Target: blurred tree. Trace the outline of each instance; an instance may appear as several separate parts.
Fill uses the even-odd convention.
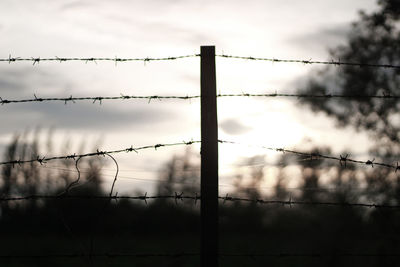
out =
[[[18,165],[3,165],[1,169],[0,184],[0,195],[4,197],[15,196],[22,196],[38,194],[57,194],[64,191],[67,185],[68,185],[77,178],[75,166],[72,160],[63,160],[60,166],[55,166],[50,163],[41,166],[36,162]],[[10,161],[18,159],[23,160],[34,159],[43,155],[40,151],[40,130],[38,129],[33,132],[33,136],[30,140],[28,131],[21,135],[15,135],[10,143],[6,148],[3,160]],[[79,185],[85,185],[78,189],[89,194],[101,194],[102,190],[101,185],[102,181],[101,174],[101,169],[103,162],[101,158],[85,158],[80,161],[79,166],[81,170],[81,181]],[[26,208],[35,208],[37,201],[30,201],[26,202],[1,202],[1,215],[5,216],[10,207],[16,208],[20,206]],[[50,131],[47,137],[46,144],[46,154],[51,154],[53,149],[52,140],[52,131]],[[66,154],[67,147],[63,149]],[[71,191],[76,191],[76,188]]]
[[[360,131],[366,131],[371,138],[370,150],[381,159],[388,162],[395,162],[400,152],[400,102],[394,99],[358,98],[328,98],[320,99],[304,98],[301,103],[309,106],[313,112],[322,112],[333,118],[341,127],[350,126]],[[371,14],[360,12],[360,20],[352,24],[352,29],[348,37],[347,43],[331,50],[332,57],[343,62],[357,62],[373,64],[383,64],[400,65],[400,2],[396,0],[378,0],[379,9]],[[361,95],[399,95],[400,81],[400,70],[392,68],[382,68],[342,66],[338,67],[330,66],[319,71],[317,75],[313,75],[307,82],[305,89],[301,89],[299,93],[308,94],[326,94]],[[362,176],[368,188],[367,200],[389,203],[393,200],[400,203],[400,182],[399,177],[388,170],[376,168]]]
[[[235,194],[245,198],[258,199],[262,197],[261,187],[264,178],[265,156],[263,155],[256,155],[251,157],[242,159],[237,165],[236,172],[237,173],[234,182],[235,190]],[[245,167],[245,171],[243,171],[243,167]]]
[[[332,57],[343,62],[357,62],[373,64],[387,64],[400,65],[400,2],[396,0],[378,0],[379,10],[370,14],[360,11],[360,20],[354,23],[346,44],[331,50]],[[400,152],[399,140],[400,136],[400,125],[399,112],[400,104],[397,100],[385,99],[364,99],[327,98],[325,99],[304,99],[303,103],[308,105],[313,111],[322,112],[336,119],[340,126],[350,125],[359,130],[367,130],[375,139],[376,145],[380,147],[380,153],[389,157]],[[398,95],[398,90],[400,86],[400,69],[343,66],[337,67],[331,66],[322,70],[308,81],[305,89],[300,90],[300,93],[326,94],[333,93],[347,95]]]
[[[160,195],[172,195],[183,192],[186,195],[195,195],[196,193],[200,195],[200,161],[199,156],[195,154],[191,151],[190,147],[187,147],[183,155],[175,155],[164,165],[160,171],[160,181],[157,186],[157,193]]]

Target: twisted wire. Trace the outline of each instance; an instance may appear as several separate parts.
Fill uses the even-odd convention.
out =
[[[9,64],[14,63],[20,61],[32,62],[33,65],[38,64],[43,61],[49,61],[60,62],[60,63],[68,61],[81,61],[86,63],[90,62],[105,61],[112,61],[116,64],[119,62],[140,61],[144,62],[157,61],[165,61],[196,57],[200,57],[200,54],[193,54],[189,55],[176,56],[164,57],[153,57],[131,58],[107,57],[57,57],[50,58],[32,57],[25,58],[19,57],[14,57],[10,55],[8,58],[0,58],[0,62],[8,62]],[[247,56],[239,56],[233,55],[217,54],[216,57],[235,59],[251,60],[256,61],[265,61],[281,63],[290,63],[313,64],[331,65],[340,66],[366,67],[381,68],[387,68],[400,69],[400,65],[388,64],[369,63],[361,62],[344,62],[337,60],[324,61],[308,59],[309,60],[299,59],[286,59],[270,58]]]
[[[393,169],[396,173],[400,168],[400,167],[397,161],[396,165],[385,163],[375,162],[375,158],[371,160],[365,160],[367,161],[353,159],[349,158],[347,153],[345,156],[341,155],[339,157],[327,155],[320,154],[315,152],[309,153],[292,150],[281,148],[276,148],[259,145],[254,145],[244,144],[237,142],[232,141],[218,140],[218,142],[223,144],[246,145],[244,146],[259,148],[277,152],[294,154],[308,157],[311,160],[326,159],[339,161],[338,162],[342,165],[346,166],[347,162],[358,164],[365,165],[373,167],[378,166]]]
[[[162,199],[173,199],[177,205],[179,201],[188,200],[192,200],[196,205],[198,201],[201,201],[201,196],[196,194],[191,196],[186,196],[183,192],[179,193],[175,193],[174,195],[162,195],[148,196],[147,193],[141,196],[94,195],[33,195],[13,197],[1,197],[0,202],[35,200],[70,200],[74,199],[81,200],[123,200],[121,199],[130,200],[136,200],[145,202],[147,205],[147,200]],[[218,198],[224,204],[227,202],[242,202],[266,205],[276,205],[289,206],[291,207],[295,205],[312,206],[321,206],[344,207],[357,207],[381,209],[389,209],[396,210],[400,209],[400,205],[379,204],[373,203],[354,203],[343,201],[345,202],[332,202],[310,201],[296,201],[291,198],[288,200],[272,200],[244,198],[229,196],[227,193],[226,196],[219,196]]]
[[[4,99],[0,97],[0,105],[15,103],[43,102],[57,101],[64,102],[64,104],[71,102],[89,100],[93,103],[99,102],[101,104],[103,100],[114,100],[137,99],[141,99],[148,100],[149,104],[152,100],[175,99],[188,100],[196,98],[200,98],[200,96],[164,96],[156,95],[146,96],[124,95],[121,94],[120,96],[97,96],[75,97],[63,97],[59,98],[55,97],[44,98],[38,97],[34,94],[34,98],[26,99]]]
[[[139,99],[148,100],[148,104],[153,100],[177,99],[180,100],[188,100],[201,98],[200,95],[173,96],[151,95],[147,96],[131,95],[125,95],[121,94],[120,96],[96,96],[74,97],[72,95],[68,97],[50,97],[46,98],[38,97],[34,94],[34,98],[20,99],[5,99],[0,97],[0,105],[18,103],[43,102],[49,102],[53,101],[64,102],[65,105],[69,102],[82,101],[89,100],[93,103],[99,102],[101,104],[103,100],[118,100]],[[358,94],[352,95],[328,94],[290,94],[278,93],[274,93],[258,94],[244,93],[238,94],[217,94],[217,98],[230,97],[279,97],[302,98],[337,98],[360,99],[371,99],[371,98],[396,100],[400,99],[400,96],[396,95],[385,94],[379,95],[362,95]]]
[[[272,253],[227,253],[223,252],[218,254],[219,257],[271,257],[278,258],[301,257],[307,257],[316,258],[336,256],[339,257],[400,257],[400,253],[353,253],[349,252],[331,253],[294,253],[288,252]],[[198,252],[180,252],[178,253],[94,253],[89,255],[92,257],[103,257],[112,258],[131,257],[140,258],[163,257],[170,257],[174,258],[187,257],[193,257],[202,255]],[[21,258],[30,259],[57,258],[75,258],[86,257],[90,254],[80,253],[58,253],[56,254],[6,254],[0,255],[0,258],[5,259]]]
[[[9,64],[14,63],[20,61],[32,62],[33,65],[38,64],[43,61],[56,62],[61,62],[59,63],[70,61],[81,61],[86,63],[90,62],[105,61],[112,61],[116,64],[119,62],[142,61],[142,62],[159,61],[166,61],[182,59],[186,58],[199,57],[199,54],[193,54],[189,55],[174,56],[166,57],[150,57],[136,58],[104,57],[86,57],[82,58],[78,57],[57,57],[50,58],[32,57],[26,58],[9,56],[8,58],[0,58],[0,62],[8,62]]]
[[[218,140],[219,143],[224,144],[245,145],[251,147],[255,147],[282,153],[289,153],[308,157],[310,160],[325,159],[336,160],[342,165],[346,165],[348,162],[358,164],[367,165],[372,167],[377,166],[393,169],[396,173],[400,168],[399,164],[394,165],[386,163],[375,162],[375,158],[371,160],[367,160],[365,161],[348,158],[349,155],[337,157],[336,156],[324,155],[315,152],[309,153],[292,150],[281,148],[275,148],[258,145],[257,146],[239,143],[234,141]],[[77,154],[61,156],[49,157],[48,158],[44,157],[37,156],[37,158],[25,160],[15,160],[0,162],[0,165],[6,165],[10,164],[14,166],[16,164],[20,165],[26,163],[37,162],[42,165],[49,161],[54,160],[67,159],[71,159],[94,156],[119,153],[126,152],[137,152],[141,150],[148,149],[153,149],[157,150],[157,148],[164,147],[183,145],[191,145],[195,143],[201,143],[201,141],[193,141],[185,142],[186,141],[178,143],[160,144],[138,147],[135,148],[133,147],[123,149],[108,151],[98,151],[90,153],[84,154]]]
[[[217,57],[235,59],[239,59],[257,61],[267,61],[275,63],[299,63],[307,65],[310,64],[320,64],[325,65],[344,66],[361,67],[380,68],[385,68],[400,69],[400,65],[386,64],[371,63],[357,62],[343,62],[339,60],[323,61],[308,59],[310,60],[298,59],[289,59],[267,58],[260,57],[244,56],[239,56],[231,55],[219,54],[215,56]]]
[[[55,160],[67,159],[71,159],[75,160],[77,158],[97,156],[104,156],[108,154],[113,154],[127,152],[134,152],[139,153],[137,152],[141,150],[152,149],[156,150],[161,147],[167,147],[185,145],[191,145],[196,143],[200,143],[200,141],[190,141],[186,142],[184,141],[177,143],[169,143],[152,145],[137,147],[132,146],[128,148],[121,149],[108,151],[99,151],[83,154],[76,154],[59,156],[49,157],[45,157],[37,156],[37,158],[24,160],[19,159],[2,162],[0,162],[0,165],[20,165],[26,163],[31,163],[36,162],[42,165],[50,161]]]

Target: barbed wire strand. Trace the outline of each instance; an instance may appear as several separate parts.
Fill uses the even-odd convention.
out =
[[[178,201],[189,200],[194,201],[194,204],[201,200],[201,196],[197,194],[193,196],[185,196],[183,192],[179,193],[175,192],[175,195],[164,195],[148,196],[146,192],[143,196],[121,196],[113,195],[115,196],[97,195],[35,195],[12,197],[1,197],[0,202],[20,201],[31,200],[69,200],[73,199],[84,200],[136,200],[145,202],[147,205],[147,200],[164,199],[171,199],[178,203]],[[297,201],[292,199],[292,197],[288,200],[270,200],[234,197],[227,194],[224,196],[219,196],[218,199],[224,204],[227,202],[243,202],[267,205],[279,205],[292,207],[294,205],[319,206],[353,207],[358,207],[382,209],[400,209],[400,205],[379,204],[373,203],[362,203],[340,202],[331,202],[309,201]]]
[[[95,103],[97,102],[101,104],[103,100],[116,100],[139,99],[148,100],[148,104],[153,100],[167,100],[172,99],[185,100],[198,99],[202,97],[200,95],[172,96],[153,95],[149,96],[128,95],[112,96],[96,96],[74,97],[72,95],[68,97],[52,97],[46,98],[38,97],[34,93],[34,98],[24,99],[5,99],[0,97],[0,105],[19,103],[42,102],[49,102],[53,101],[62,102],[66,104],[69,102],[75,103],[75,101],[84,101],[89,100]],[[390,95],[389,93],[385,93],[381,95],[362,95],[358,94],[352,95],[328,94],[292,94],[278,93],[274,93],[260,94],[244,93],[238,94],[218,94],[217,98],[228,97],[279,97],[302,98],[338,98],[361,99],[370,99],[372,98],[397,100],[400,99],[400,96],[396,95]]]
[[[136,99],[141,99],[148,100],[148,104],[154,99],[160,100],[167,99],[176,99],[189,100],[195,98],[200,98],[200,96],[160,96],[158,95],[146,96],[122,95],[118,96],[97,96],[91,97],[93,96],[83,97],[66,97],[58,98],[54,97],[46,98],[38,98],[35,94],[33,98],[29,99],[13,100],[4,99],[0,97],[0,104],[5,105],[3,104],[20,103],[39,102],[60,101],[65,103],[71,102],[89,100],[93,101],[93,103],[99,102],[101,104],[103,100],[113,100]]]
[[[219,253],[218,256],[221,257],[274,257],[278,258],[299,257],[308,257],[315,258],[336,256],[339,257],[400,257],[400,253],[354,253],[348,252],[330,253],[298,253],[282,252],[280,253]],[[126,257],[144,258],[153,257],[170,257],[174,258],[185,257],[191,257],[200,256],[201,254],[197,252],[182,252],[178,253],[94,253],[90,256],[95,257],[105,257],[109,258]],[[35,259],[36,258],[72,258],[87,257],[89,254],[81,253],[61,253],[57,254],[6,254],[0,255],[0,258],[6,259],[21,258]]]
[[[97,61],[110,61],[115,62],[116,65],[119,62],[140,61],[144,62],[157,61],[167,61],[187,58],[200,57],[200,54],[192,54],[190,55],[175,56],[165,57],[153,57],[131,58],[109,57],[60,57],[56,56],[51,58],[31,57],[26,58],[18,57],[11,56],[10,54],[8,58],[0,58],[0,62],[8,62],[9,64],[14,63],[19,61],[23,61],[32,62],[33,65],[39,64],[41,62],[45,61],[56,62],[77,61],[81,61],[86,63],[91,62],[97,63]],[[235,59],[251,60],[256,61],[267,61],[275,63],[299,63],[307,65],[310,64],[319,64],[326,65],[345,66],[364,67],[383,68],[387,68],[400,69],[400,65],[386,64],[369,63],[359,62],[342,62],[340,59],[336,60],[324,61],[308,59],[309,60],[299,59],[288,59],[270,58],[247,56],[239,56],[233,55],[217,54],[216,57]]]
[[[108,151],[98,151],[90,153],[77,155],[77,154],[61,156],[49,157],[47,158],[38,156],[34,159],[22,160],[15,160],[0,162],[0,165],[19,165],[27,163],[37,162],[42,165],[49,161],[53,160],[68,159],[72,159],[86,157],[118,153],[127,152],[137,152],[141,150],[148,149],[156,149],[160,147],[165,147],[183,145],[191,145],[195,143],[201,143],[201,141],[194,141],[184,142],[186,141],[178,143],[160,144],[138,147],[135,148],[133,147],[123,149]],[[249,147],[253,147],[260,148],[282,153],[289,153],[297,155],[305,156],[310,158],[310,160],[325,159],[336,160],[342,165],[346,165],[347,162],[371,166],[371,167],[378,166],[393,169],[396,173],[400,168],[398,163],[395,165],[385,163],[375,162],[375,158],[371,160],[364,161],[348,158],[349,155],[337,157],[333,156],[323,155],[315,152],[309,153],[292,150],[281,148],[275,148],[257,145],[258,146],[223,140],[218,140],[218,142],[224,144],[245,145]]]
[[[312,160],[323,159],[336,160],[342,165],[346,166],[347,162],[358,164],[370,166],[372,167],[377,166],[384,167],[392,169],[396,172],[400,169],[400,167],[398,163],[395,165],[385,163],[375,162],[375,158],[371,160],[367,160],[365,161],[348,158],[349,155],[337,157],[328,155],[324,155],[314,152],[309,153],[292,150],[281,148],[276,148],[268,147],[260,145],[253,145],[230,141],[218,140],[219,143],[225,144],[244,145],[250,147],[259,148],[277,152],[294,154],[308,157]]]
[[[378,166],[394,169],[395,172],[400,169],[400,167],[398,163],[395,165],[385,163],[375,162],[375,158],[372,160],[368,160],[364,161],[348,158],[349,155],[337,157],[333,156],[323,155],[315,152],[309,153],[292,150],[281,148],[275,148],[258,145],[257,146],[230,141],[222,140],[218,140],[218,142],[224,144],[245,145],[249,147],[253,147],[260,148],[282,153],[289,153],[297,155],[306,156],[312,160],[321,159],[321,158],[339,161],[340,165],[346,165],[347,162],[371,166],[371,167]],[[133,147],[123,149],[108,151],[98,151],[90,153],[77,155],[77,154],[62,156],[49,157],[49,158],[37,156],[38,157],[34,159],[22,160],[15,160],[0,162],[0,165],[19,165],[27,163],[37,162],[42,165],[51,160],[70,159],[85,157],[118,153],[127,152],[137,152],[141,150],[148,149],[153,149],[157,150],[157,148],[162,147],[174,146],[183,145],[191,145],[195,143],[201,143],[201,141],[194,141],[184,142],[186,141],[178,143],[160,144],[138,147],[135,148]]]
[[[0,255],[0,258],[6,259],[19,258],[34,258],[32,259],[39,258],[72,258],[89,257],[87,256],[94,257],[105,257],[109,258],[124,257],[135,257],[139,258],[156,257],[171,257],[175,258],[180,257],[184,257],[199,256],[201,253],[94,253],[90,254],[82,253],[62,253],[58,254],[37,254],[39,255],[20,254]]]
[[[112,61],[116,64],[119,62],[140,61],[144,62],[157,61],[166,61],[182,59],[187,58],[199,57],[201,54],[192,54],[190,55],[173,56],[167,57],[152,57],[136,58],[104,57],[86,57],[82,58],[78,57],[54,57],[50,58],[32,57],[25,58],[19,57],[13,57],[10,54],[8,58],[0,58],[0,62],[8,62],[9,64],[14,63],[20,61],[24,61],[31,62],[35,65],[41,62],[45,61],[56,62],[61,62],[59,63],[70,61],[81,61],[86,63],[90,62],[105,61]]]
[[[308,59],[310,60],[294,59],[289,59],[267,58],[260,57],[244,56],[240,56],[220,54],[217,54],[216,57],[235,59],[239,59],[257,61],[268,61],[274,63],[299,63],[307,65],[312,64],[332,65],[337,66],[347,66],[360,67],[381,68],[385,68],[400,69],[400,65],[386,64],[369,63],[357,62],[342,62],[340,59],[338,60],[323,61]]]
[[[227,201],[236,202],[245,202],[259,204],[264,204],[269,205],[273,204],[282,205],[286,205],[291,207],[294,205],[318,206],[327,206],[350,207],[355,207],[376,208],[395,209],[399,209],[400,205],[379,204],[371,203],[361,203],[339,202],[327,202],[305,201],[294,201],[291,196],[288,201],[276,200],[271,200],[255,199],[247,198],[231,197],[227,193],[225,197],[219,196],[219,200],[223,200],[223,204]]]
[[[355,94],[351,95],[349,94],[345,95],[337,94],[332,94],[328,93],[324,94],[298,94],[280,93],[274,92],[276,93],[253,94],[252,93],[230,94],[218,94],[217,97],[279,97],[302,98],[339,98],[362,99],[368,99],[372,98],[387,99],[400,99],[400,96],[396,95],[392,95],[389,93],[384,92],[382,95],[367,95]]]
[[[282,252],[284,253],[220,253],[219,256],[226,257],[275,257],[279,258],[296,257],[311,257],[315,258],[336,256],[341,257],[400,257],[400,253],[358,253],[347,252],[331,253],[288,253]]]
[[[21,159],[2,162],[0,162],[0,165],[20,165],[26,163],[31,163],[36,162],[42,165],[50,161],[55,160],[67,159],[71,159],[75,160],[77,158],[87,157],[96,156],[104,156],[107,154],[113,154],[127,152],[127,153],[131,152],[135,152],[137,153],[142,150],[150,149],[154,149],[156,150],[161,147],[167,147],[185,145],[191,145],[196,143],[200,143],[200,141],[187,141],[189,142],[182,141],[184,142],[172,143],[168,143],[152,145],[137,147],[132,146],[128,148],[108,151],[102,151],[98,150],[94,152],[83,154],[76,154],[59,156],[47,157],[38,156],[34,159],[22,160]]]

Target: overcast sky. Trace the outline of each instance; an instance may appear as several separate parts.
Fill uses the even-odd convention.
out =
[[[10,55],[17,57],[155,57],[174,56],[199,53],[200,45],[215,45],[218,53],[248,56],[329,60],[328,48],[344,43],[352,21],[357,20],[359,9],[370,11],[377,7],[374,0],[319,0],[222,1],[164,0],[143,1],[114,0],[60,1],[38,0],[1,0],[0,8],[0,57],[6,58]],[[88,140],[87,153],[100,140],[102,150],[200,139],[199,101],[165,101],[125,100],[121,101],[103,101],[102,105],[90,102],[64,103],[37,103],[4,105],[0,107],[0,149],[9,142],[13,134],[37,127],[55,129],[54,139],[59,145],[67,136],[79,144],[83,138]],[[131,62],[127,63],[95,62],[41,62],[33,66],[31,62],[0,63],[0,96],[4,99],[32,98],[35,93],[38,97],[52,97],[118,95],[199,95],[199,58],[189,58],[175,61],[161,62]],[[346,129],[336,129],[334,123],[323,116],[312,114],[294,100],[276,99],[240,99],[219,99],[220,138],[275,147],[304,148],[304,140],[312,139],[314,144],[332,144],[329,140],[341,140],[340,144],[335,144],[334,152],[339,152],[356,142],[365,143],[365,137]],[[220,93],[257,93],[294,92],[299,81],[316,67],[299,64],[256,62],[217,58],[217,86]],[[157,170],[175,153],[182,153],[182,148],[166,148],[137,154],[117,155],[123,175],[145,179],[157,178]],[[237,159],[262,152],[244,148],[220,146],[221,174],[228,175]],[[147,190],[154,184],[120,178],[115,191],[143,188]]]

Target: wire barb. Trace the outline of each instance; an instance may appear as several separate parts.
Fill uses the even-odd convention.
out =
[[[368,160],[364,163],[367,165],[371,165],[372,169],[374,165],[375,158],[371,161],[372,160]],[[397,167],[399,166],[394,167],[396,168],[397,171]]]
[[[175,201],[176,205],[178,205],[177,200],[179,200],[183,201],[183,193],[182,191],[179,195],[176,191],[175,194]]]
[[[10,55],[12,54],[9,54],[8,61],[9,65],[11,62],[14,62],[18,60],[19,59],[21,59],[19,57],[15,58]]]
[[[144,201],[147,206],[148,202],[147,204],[147,197],[148,199],[147,195],[147,191],[143,196],[139,196],[140,201],[141,200],[145,200]]]
[[[340,155],[340,162],[339,160],[341,167],[343,162],[344,164],[344,166],[347,167],[347,161],[349,154],[345,154],[347,155],[345,156]]]
[[[37,63],[38,65],[41,60],[40,57],[36,58],[33,58],[32,56],[33,65],[34,65]]]
[[[39,158],[41,157],[37,156],[36,161],[41,165],[43,165],[45,162],[46,164],[45,157]],[[19,163],[20,165],[20,160]]]

